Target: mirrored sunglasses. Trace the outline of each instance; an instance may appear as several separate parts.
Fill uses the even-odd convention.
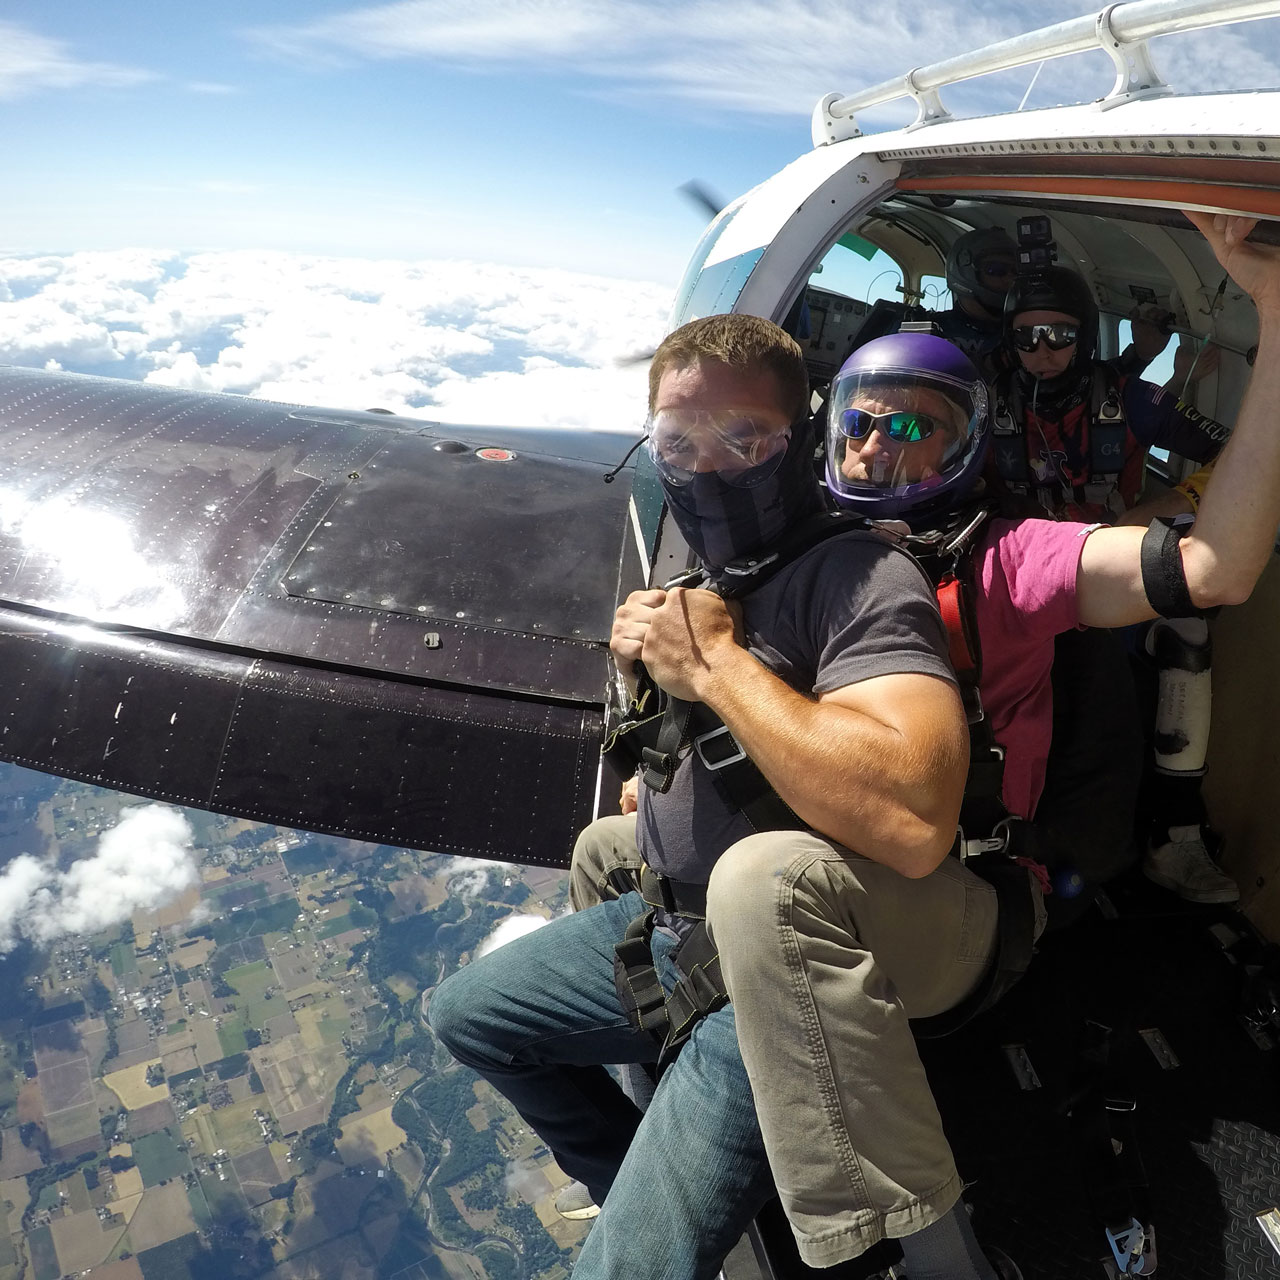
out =
[[[1013,327],[1012,332],[1014,344],[1019,350],[1030,353],[1035,351],[1043,340],[1050,350],[1061,351],[1077,342],[1080,327],[1075,323],[1056,322],[1048,324],[1022,325]]]
[[[862,409],[850,408],[841,412],[840,422],[843,435],[854,440],[863,440],[875,429],[895,443],[913,443],[927,439],[937,430],[942,429],[943,424],[928,415],[916,412],[897,411],[883,414],[876,414]]]

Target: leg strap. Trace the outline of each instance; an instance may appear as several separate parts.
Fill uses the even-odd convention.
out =
[[[614,962],[615,984],[622,1007],[635,1027],[652,1035],[661,1044],[665,1039],[668,1026],[665,995],[653,964],[651,944],[655,912],[651,909],[631,922],[622,941],[616,944]]]
[[[660,1047],[658,1074],[673,1060],[701,1018],[728,1003],[718,953],[702,919],[697,919],[676,947],[671,957],[681,975],[669,996],[664,992],[652,959],[652,939],[655,911],[651,910],[629,924],[625,937],[615,946],[614,971],[619,1000],[634,1027],[651,1035]],[[646,878],[653,874],[645,869]]]
[[[1035,937],[1035,905],[1028,868],[1002,852],[994,852],[966,859],[965,866],[996,888],[998,903],[996,947],[992,960],[974,990],[955,1007],[935,1016],[910,1020],[913,1033],[919,1039],[935,1039],[951,1034],[977,1015],[993,1006],[1026,972],[1033,954]]]

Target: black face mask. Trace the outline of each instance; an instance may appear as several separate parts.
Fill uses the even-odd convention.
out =
[[[688,484],[676,486],[663,478],[663,488],[672,518],[713,579],[729,564],[769,550],[790,527],[824,507],[813,463],[813,439],[807,422],[793,429],[786,455],[775,474],[753,487],[727,484],[717,472],[696,472]]]

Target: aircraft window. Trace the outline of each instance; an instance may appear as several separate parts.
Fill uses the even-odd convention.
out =
[[[900,300],[903,274],[897,263],[885,253],[857,235],[846,234],[835,243],[812,274],[810,284],[825,291],[841,294],[869,305],[879,299]]]
[[[921,278],[921,289],[923,296],[923,306],[930,311],[942,311],[949,310],[953,304],[952,295],[944,276],[927,274]]]
[[[565,1177],[504,1100],[439,1051],[419,1017],[420,998],[488,939],[523,933],[567,907],[567,875],[562,870],[499,864],[329,837],[151,802],[12,766],[0,766],[0,879],[8,910],[1,933],[0,1121],[4,1167],[22,1189],[21,1212],[44,1213],[62,1191],[95,1229],[72,1257],[104,1261],[111,1248],[141,1254],[176,1235],[193,1274],[218,1265],[194,1228],[267,1269],[302,1251],[326,1250],[334,1274],[368,1255],[349,1225],[358,1218],[401,1213],[396,1256],[413,1273],[436,1262],[430,1232],[476,1274],[515,1275],[500,1265],[516,1248],[529,1276],[568,1269],[588,1226],[558,1218],[550,1206]],[[166,1234],[144,1214],[102,1236],[90,1203],[168,1185],[177,1192],[168,1202],[182,1226]],[[66,1258],[67,1242],[32,1224],[28,1239],[36,1259]],[[40,875],[15,875],[14,858],[45,858]],[[163,904],[148,892],[161,879],[182,891]]]
[[[1176,332],[1171,336],[1167,347],[1146,369],[1142,375],[1145,380],[1163,386],[1173,374],[1174,357],[1179,341],[1179,336]],[[1125,351],[1132,338],[1132,328],[1129,318],[1119,320],[1118,329],[1118,351]]]
[[[815,388],[831,377],[852,348],[869,315],[875,310],[878,333],[896,330],[903,299],[904,273],[896,260],[855,233],[846,233],[829,249],[811,275],[802,296],[795,301],[785,325],[801,343]]]

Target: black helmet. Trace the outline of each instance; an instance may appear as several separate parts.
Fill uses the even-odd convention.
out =
[[[1020,276],[1006,297],[1005,318],[1006,333],[1010,334],[1016,316],[1029,311],[1056,311],[1074,317],[1080,326],[1073,366],[1080,369],[1090,365],[1094,357],[1098,332],[1098,308],[1089,286],[1079,273],[1063,266],[1052,266],[1027,276]]]
[[[947,255],[945,273],[948,286],[954,295],[972,297],[996,318],[1000,315],[1008,286],[1017,263],[1017,245],[1002,228],[992,227],[969,231],[956,239],[951,246]],[[1008,274],[988,274],[984,268],[994,260],[1008,265]]]

